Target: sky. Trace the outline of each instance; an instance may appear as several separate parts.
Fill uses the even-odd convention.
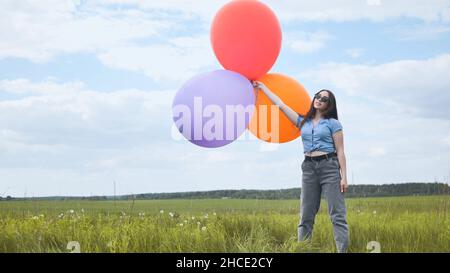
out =
[[[216,12],[228,1],[200,0],[183,1],[179,0],[153,1],[123,0],[45,0],[35,1],[0,0],[0,196],[68,196],[113,195],[115,181],[117,194],[192,191],[224,189],[281,189],[301,186],[301,164],[303,157],[301,138],[280,145],[264,143],[248,134],[229,145],[215,149],[201,148],[183,139],[173,125],[171,107],[174,96],[186,81],[198,74],[223,68],[215,57],[209,40],[210,26]],[[264,2],[275,12],[281,24],[283,37],[281,53],[271,71],[293,77],[305,87],[311,95],[324,87],[336,94],[339,116],[343,129],[349,184],[375,184],[417,182],[449,182],[450,172],[450,0],[335,0],[268,0]]]

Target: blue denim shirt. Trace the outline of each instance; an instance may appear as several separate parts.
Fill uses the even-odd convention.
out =
[[[335,152],[335,148],[334,143],[332,136],[335,133],[342,130],[342,126],[340,122],[333,118],[328,119],[321,119],[318,124],[314,127],[312,119],[308,119],[303,126],[301,130],[304,149],[304,153],[315,151],[321,151],[329,153]],[[299,127],[304,117],[299,115],[296,126]]]

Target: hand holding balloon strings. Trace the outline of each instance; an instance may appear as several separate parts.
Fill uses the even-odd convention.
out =
[[[253,86],[256,90],[255,91],[255,104],[258,100],[258,96],[260,88],[261,90],[259,83],[259,82],[252,80],[251,81],[251,82]]]

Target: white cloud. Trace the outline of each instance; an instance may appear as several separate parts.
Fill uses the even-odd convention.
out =
[[[236,154],[235,154],[231,152],[226,152],[219,150],[212,150],[207,152],[207,158],[208,162],[224,162],[231,161],[237,159]]]
[[[363,54],[365,50],[361,48],[351,48],[346,50],[345,49],[345,53],[351,57],[355,59],[360,58]]]
[[[309,33],[303,32],[288,32],[285,36],[285,40],[284,44],[290,48],[295,52],[303,54],[311,53],[316,52],[326,47],[327,42],[333,39],[333,36],[328,33],[324,31],[318,31]]]
[[[7,132],[13,132],[27,140],[25,144],[50,145],[61,144],[74,147],[91,147],[98,145],[105,147],[124,146],[132,146],[145,142],[145,137],[151,137],[156,140],[160,140],[170,135],[171,113],[170,104],[175,91],[157,91],[147,92],[139,90],[123,90],[111,92],[99,92],[86,89],[82,83],[59,83],[52,81],[39,82],[35,83],[25,79],[5,81],[0,81],[0,92],[26,93],[31,95],[15,100],[0,101],[0,120],[1,128]],[[99,143],[91,141],[98,138],[102,139]],[[164,128],[168,130],[155,130],[151,128]],[[161,112],[166,114],[161,116]]]
[[[47,61],[57,54],[81,52],[103,53],[113,47],[136,47],[140,39],[161,35],[166,36],[170,34],[170,30],[178,30],[184,28],[189,33],[186,23],[194,17],[203,26],[201,35],[207,34],[214,15],[227,1],[182,1],[178,0],[164,1],[111,0],[95,2],[48,0],[38,2],[6,0],[2,2],[0,13],[0,58],[13,57],[24,58],[37,62]],[[364,1],[341,0],[341,1],[278,0],[276,1],[265,1],[276,13],[282,21],[298,20],[307,21],[350,21],[366,19],[377,21],[407,17],[419,19],[426,22],[450,22],[450,2],[441,0],[427,1],[410,1],[406,0],[384,1],[378,6],[369,5]],[[301,51],[310,51],[320,47],[320,42],[310,41],[302,41],[295,45]],[[115,7],[121,3],[121,8]]]
[[[201,36],[199,37],[182,37],[171,39],[168,44],[161,44],[145,46],[114,47],[99,55],[100,60],[106,65],[114,68],[142,72],[157,81],[168,80],[185,80],[193,76],[206,67],[214,67],[213,65],[217,63],[214,69],[219,69],[220,67],[215,58],[207,36]]]
[[[443,20],[448,22],[450,18],[450,2],[446,0],[433,0],[425,1],[417,0],[413,1],[409,0],[392,0],[388,1],[382,0],[375,1],[367,0],[363,1],[347,0],[337,0],[333,1],[323,0],[314,1],[304,0],[268,0],[263,2],[273,9],[281,20],[286,21],[294,20],[311,21],[350,21],[366,19],[374,21],[380,21],[405,17],[414,18],[426,21],[436,21]],[[220,0],[216,0],[200,1],[196,0],[182,1],[178,0],[156,1],[122,0],[105,0],[100,3],[119,3],[137,6],[142,9],[149,10],[165,10],[198,16],[205,18],[205,20],[210,20],[217,11],[228,1]]]
[[[450,146],[450,136],[446,137],[443,139],[444,143]]]
[[[450,69],[450,55],[445,54],[433,58],[422,60],[404,60],[376,65],[356,65],[341,63],[329,63],[318,66],[319,68],[304,72],[301,76],[311,79],[316,82],[326,83],[332,87],[337,88],[350,95],[361,96],[385,103],[398,111],[402,111],[408,115],[412,115],[448,119],[450,116],[450,109],[447,104],[450,99],[450,81],[445,80],[448,76]]]
[[[113,68],[122,69],[143,73],[156,81],[185,79],[216,64],[220,67],[213,55],[209,39],[209,28],[214,15],[227,1],[182,1],[178,0],[162,1],[117,0],[91,1],[70,1],[48,0],[36,2],[7,0],[2,2],[0,13],[0,59],[11,57],[22,58],[37,62],[46,62],[59,55],[86,52],[94,54],[106,65]],[[411,1],[401,0],[381,2],[379,6],[368,5],[366,1],[318,1],[279,0],[275,1],[265,1],[276,13],[281,20],[288,23],[293,20],[308,21],[350,21],[367,19],[377,21],[407,17],[419,19],[425,22],[449,22],[449,1]],[[319,31],[310,33],[301,32],[285,35],[287,46],[300,53],[311,53],[326,47],[326,42],[333,38],[329,33]],[[443,25],[438,34],[447,31],[447,26]],[[425,34],[436,33],[436,30],[423,30]],[[358,56],[357,52],[349,52],[353,56]]]
[[[396,40],[401,41],[408,41],[408,42],[421,40],[420,41],[426,40],[424,41],[430,40],[437,39],[444,35],[448,34],[450,31],[450,25],[446,24],[438,23],[427,23],[423,24],[410,24],[406,25],[390,26],[385,32],[389,34]]]
[[[349,179],[354,172],[357,184],[366,183],[375,183],[373,184],[425,181],[432,181],[435,174],[441,176],[448,173],[448,162],[450,162],[450,147],[441,140],[450,133],[450,120],[423,118],[402,113],[391,107],[382,104],[372,103],[358,96],[349,97],[340,89],[334,89],[337,99],[340,119],[344,129],[344,138]]]
[[[72,93],[83,90],[84,86],[83,82],[77,82],[59,83],[50,78],[42,82],[34,83],[27,79],[4,80],[0,80],[0,91],[1,91],[17,95],[26,95],[30,96],[35,95],[58,95],[62,93]]]
[[[302,0],[274,0],[272,1],[266,1],[277,13],[279,17],[286,21],[292,20],[309,21],[335,21],[339,22],[361,20],[366,19],[377,22],[401,18],[413,18],[428,22],[440,21],[449,22],[450,1],[444,0],[435,0],[425,1],[417,0],[413,1],[409,0],[392,0],[388,1],[380,0],[380,5],[372,5],[370,1],[340,0],[333,1],[323,0],[316,1]]]
[[[371,156],[382,156],[387,154],[385,153],[387,153],[385,148],[383,147],[371,147],[370,149],[369,147],[368,154]]]
[[[37,62],[47,61],[57,54],[65,53],[88,52],[96,53],[112,46],[126,45],[139,39],[150,37],[156,35],[162,31],[166,30],[171,26],[171,22],[151,17],[147,14],[139,11],[122,11],[99,9],[94,9],[87,11],[79,10],[73,1],[48,0],[39,2],[27,1],[3,1],[0,13],[0,58],[11,57],[25,58]]]
[[[154,1],[128,0],[101,0],[100,3],[104,5],[114,4],[118,4],[127,6],[136,7],[143,10],[149,11],[153,11],[157,10],[165,12],[176,12],[178,16],[183,16],[187,18],[194,16],[202,18],[209,21],[213,19],[213,17],[218,10],[225,4],[229,2],[229,0],[176,0]]]

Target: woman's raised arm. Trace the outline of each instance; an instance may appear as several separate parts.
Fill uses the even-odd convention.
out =
[[[259,89],[263,91],[272,102],[279,107],[282,112],[286,115],[293,124],[297,126],[297,122],[299,118],[299,116],[303,118],[303,116],[301,116],[291,108],[287,105],[274,93],[261,82],[257,81],[252,81],[254,87]]]

